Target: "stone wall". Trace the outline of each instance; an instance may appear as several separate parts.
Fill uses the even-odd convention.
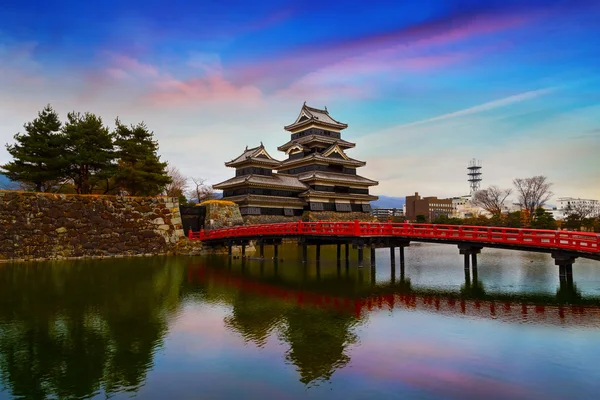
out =
[[[317,211],[305,211],[301,219],[306,222],[326,221],[335,222],[340,222],[353,221],[357,220],[363,222],[377,222],[377,218],[373,216],[369,213],[363,212],[339,212]]]
[[[217,201],[208,201],[201,204],[206,207],[206,215],[204,223],[206,230],[216,229],[228,227],[244,225],[244,221],[241,215],[239,208],[237,204],[223,204],[223,202]]]
[[[178,204],[175,198],[155,197],[132,197],[54,194],[0,191],[0,260],[59,259],[77,257],[100,257],[146,255],[177,253],[178,248],[184,249],[181,253],[198,251],[198,245],[178,245],[184,238]]]
[[[248,215],[243,217],[246,225],[262,224],[285,223],[294,222],[298,222],[302,217],[296,216],[288,216],[278,215],[280,216],[272,215]]]

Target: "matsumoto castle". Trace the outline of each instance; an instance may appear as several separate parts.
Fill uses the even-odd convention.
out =
[[[341,133],[348,125],[334,119],[328,111],[309,107],[304,103],[298,116],[293,123],[283,128],[292,134],[288,142],[278,147],[279,151],[285,152],[287,157],[283,162],[273,158],[262,145],[252,148],[246,148],[242,154],[224,165],[236,169],[235,177],[212,186],[223,191],[223,199],[233,201],[239,205],[242,216],[281,216],[283,220],[293,217],[297,219],[306,212],[318,215],[324,212],[350,213],[346,215],[339,215],[340,219],[353,218],[368,214],[371,210],[370,202],[378,199],[369,193],[369,187],[377,185],[379,182],[357,175],[357,168],[365,166],[365,162],[351,158],[344,152],[348,149],[353,148],[355,144],[341,139]]]

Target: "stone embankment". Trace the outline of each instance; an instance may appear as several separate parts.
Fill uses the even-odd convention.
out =
[[[375,222],[378,220],[374,216],[369,213],[365,212],[346,212],[348,213],[321,211],[308,211],[303,214],[302,219],[303,221],[308,222],[326,221],[333,222],[349,222],[357,220],[363,222]]]
[[[5,191],[0,193],[0,260],[39,260],[93,257],[94,258],[156,255],[165,254],[198,254],[202,252],[200,242],[190,242],[184,237],[178,203],[175,198],[159,197],[133,197],[55,194]]]
[[[359,212],[350,212],[346,213],[336,212],[329,212],[323,211],[319,212],[311,211],[305,211],[302,216],[280,216],[262,215],[254,216],[252,215],[244,216],[244,221],[246,225],[297,222],[300,220],[307,222],[327,221],[332,222],[351,222],[357,220],[363,222],[375,222],[378,220],[369,213]]]

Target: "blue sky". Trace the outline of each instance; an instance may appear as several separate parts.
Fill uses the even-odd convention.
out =
[[[483,161],[483,185],[510,186],[513,178],[545,174],[553,182],[555,195],[600,198],[600,25],[600,1],[462,1],[376,2],[263,1],[254,3],[227,1],[184,2],[180,1],[27,2],[4,0],[0,22],[0,140],[5,144],[48,102],[64,117],[69,110],[97,112],[112,127],[115,116],[132,123],[144,120],[156,134],[163,157],[189,176],[204,177],[214,184],[233,175],[222,163],[237,156],[245,147],[264,142],[273,157],[284,158],[275,148],[290,138],[282,127],[295,119],[303,102],[315,107],[327,106],[333,117],[350,125],[343,137],[358,144],[349,154],[368,162],[362,174],[381,182],[374,193],[401,196],[417,191],[427,195],[451,196],[467,193],[466,165],[473,156]],[[1,148],[0,162],[9,161],[9,155]]]

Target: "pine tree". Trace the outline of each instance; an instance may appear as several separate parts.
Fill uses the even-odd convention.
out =
[[[543,207],[538,207],[535,211],[534,218],[531,223],[532,228],[543,229],[556,229],[557,225],[555,220],[552,214],[543,209]]]
[[[158,153],[158,143],[154,141],[153,133],[149,131],[144,122],[128,127],[124,125],[117,118],[115,134],[115,144],[118,148],[118,165],[115,179],[116,185],[125,188],[130,195],[139,196],[154,196],[160,194],[171,180],[166,170],[167,162],[161,162]]]
[[[58,114],[48,105],[38,113],[38,117],[24,125],[25,133],[17,133],[14,137],[16,143],[12,145],[6,144],[7,152],[12,155],[14,160],[0,167],[3,173],[12,180],[32,185],[39,192],[51,190],[58,182],[64,179],[64,171],[65,163],[62,157],[65,145],[63,136],[60,132],[61,124]]]
[[[100,117],[90,113],[82,114],[73,112],[68,114],[68,120],[62,129],[67,145],[65,157],[68,163],[67,174],[73,181],[78,194],[90,194],[99,182],[107,180],[114,174],[116,166],[113,162],[116,156],[113,141],[113,137],[108,128],[104,126]]]

